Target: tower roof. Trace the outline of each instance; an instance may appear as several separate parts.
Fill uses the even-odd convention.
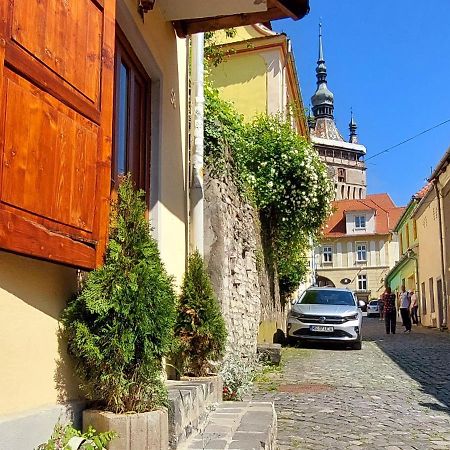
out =
[[[357,125],[354,119],[353,112],[351,109],[351,119],[349,125],[350,135],[349,142],[352,143],[358,143],[357,134],[356,129],[357,131]]]
[[[320,118],[324,117],[333,119],[334,103],[334,94],[328,89],[327,82],[327,70],[324,57],[322,33],[322,25],[320,22],[319,27],[319,52],[316,69],[317,87],[315,94],[310,98],[313,106],[313,113],[316,118]]]

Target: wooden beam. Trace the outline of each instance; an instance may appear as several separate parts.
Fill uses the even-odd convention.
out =
[[[309,0],[268,0],[268,10],[260,12],[235,14],[229,15],[196,19],[185,19],[174,21],[173,25],[179,37],[184,37],[188,35],[201,32],[214,31],[259,23],[270,22],[270,21],[290,17],[295,20],[303,18],[309,11]]]
[[[280,10],[286,17],[290,17],[294,20],[298,20],[299,18],[294,12],[283,3],[279,0],[268,0],[268,4],[271,4]]]
[[[215,17],[211,17],[199,19],[174,21],[173,25],[179,37],[185,37],[192,34],[210,31],[216,31],[222,29],[233,28],[278,19],[283,17],[278,9],[273,8],[267,11],[255,13],[245,13],[233,15]]]

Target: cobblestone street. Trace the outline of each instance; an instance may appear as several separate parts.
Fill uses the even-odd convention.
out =
[[[309,345],[305,348],[287,348],[283,352],[284,366],[282,373],[273,374],[261,385],[254,398],[274,402],[278,416],[278,441],[280,449],[387,449],[391,450],[430,449],[450,449],[450,334],[415,327],[410,335],[403,334],[403,328],[397,324],[397,335],[384,335],[384,324],[376,318],[365,319],[363,349],[358,351],[327,345]]]

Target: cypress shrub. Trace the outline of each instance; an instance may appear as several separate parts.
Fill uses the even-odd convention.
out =
[[[75,360],[77,372],[81,379],[81,386],[87,397],[95,402],[97,406],[116,413],[149,411],[167,403],[167,394],[162,375],[162,360],[172,346],[176,301],[172,278],[167,274],[160,257],[156,241],[151,237],[149,225],[145,217],[144,193],[135,191],[128,175],[118,188],[118,200],[113,204],[109,239],[104,266],[89,273],[82,289],[69,303],[63,314],[62,321],[68,336],[68,350]]]
[[[187,271],[184,277],[179,303],[175,329],[175,333],[178,339],[178,359],[182,372],[195,376],[206,376],[210,370],[210,362],[219,360],[224,353],[227,334],[224,320],[217,300],[200,254],[196,251],[189,258]]]

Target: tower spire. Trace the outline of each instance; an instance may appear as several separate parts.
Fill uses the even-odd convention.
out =
[[[322,32],[322,24],[320,21],[319,26],[319,51],[318,62],[325,62],[324,60],[323,51]]]
[[[356,133],[357,127],[357,125],[354,119],[352,108],[351,109],[351,119],[349,125],[350,134],[349,141],[351,143],[358,143],[357,132]]]
[[[327,82],[327,69],[325,64],[323,48],[322,23],[319,23],[319,52],[316,70],[317,84],[317,88],[315,93],[311,99],[313,107],[313,113],[316,118],[325,117],[333,119],[334,105],[334,97],[332,92],[328,89]]]

